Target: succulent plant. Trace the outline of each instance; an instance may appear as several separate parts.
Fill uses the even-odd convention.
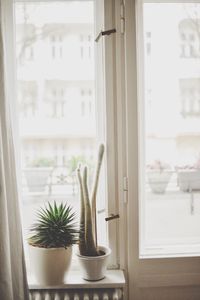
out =
[[[88,170],[87,166],[84,167],[82,175],[81,172],[81,168],[80,164],[77,170],[77,175],[79,183],[80,189],[81,212],[80,219],[79,244],[79,250],[81,255],[88,256],[98,256],[103,254],[99,252],[97,242],[96,214],[96,199],[99,179],[100,171],[102,163],[104,152],[104,146],[102,143],[99,147],[98,158],[97,162],[96,171],[94,178],[92,193],[90,198],[87,181],[88,177]]]
[[[48,205],[44,208],[40,208],[37,213],[37,222],[30,228],[30,232],[33,233],[28,239],[29,244],[34,246],[48,248],[57,248],[62,247],[66,248],[72,245],[77,243],[78,237],[78,232],[76,224],[74,221],[75,217],[75,213],[72,212],[72,208],[66,204],[62,203],[58,205],[55,201],[52,205],[48,201]]]

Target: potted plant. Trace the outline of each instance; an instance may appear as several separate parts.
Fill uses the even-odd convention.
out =
[[[38,210],[36,223],[30,228],[31,235],[28,239],[30,254],[30,263],[37,279],[40,284],[50,285],[54,285],[63,283],[64,277],[70,266],[72,254],[72,245],[77,243],[78,231],[76,227],[76,223],[74,223],[75,215],[72,211],[71,207],[66,204],[57,204],[55,201],[54,204],[47,203],[48,205]]]
[[[79,243],[79,251],[78,256],[82,270],[84,279],[94,281],[99,280],[104,278],[107,265],[108,258],[111,252],[111,250],[107,247],[102,246],[98,246],[97,241],[96,209],[96,200],[98,184],[101,166],[104,153],[104,146],[102,143],[99,148],[97,165],[96,170],[91,197],[89,196],[88,185],[88,171],[87,166],[84,167],[82,175],[81,172],[81,168],[80,164],[77,170],[77,175],[79,183],[80,189],[80,195],[81,209],[80,220]]]
[[[51,159],[45,158],[40,157],[40,158],[33,160],[24,171],[29,191],[30,192],[44,192],[45,190],[46,184],[47,186],[49,176],[53,169],[54,163],[55,162]]]
[[[148,182],[150,186],[153,193],[157,193],[160,194],[165,193],[167,187],[169,182],[172,175],[172,171],[169,164],[165,163],[160,160],[156,160],[152,163],[147,165],[147,170]]]
[[[200,157],[194,164],[190,165],[189,164],[187,165],[178,166],[176,167],[177,175],[177,182],[179,187],[181,191],[188,192],[192,191],[193,190],[200,190]]]

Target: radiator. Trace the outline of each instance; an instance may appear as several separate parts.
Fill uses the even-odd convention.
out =
[[[30,293],[30,300],[124,300],[123,295],[123,290],[119,288],[117,289],[111,288],[109,289],[82,289],[62,290],[31,290]]]

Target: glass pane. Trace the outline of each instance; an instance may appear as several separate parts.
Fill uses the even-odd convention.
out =
[[[199,254],[200,246],[200,3],[143,3],[144,72],[144,115],[145,137],[144,148],[145,166],[144,171],[145,191],[141,206],[142,210],[142,240],[141,255],[172,255]]]
[[[94,26],[93,1],[67,1],[63,2],[57,1],[41,2],[33,1],[15,3],[16,13],[16,39],[18,94],[17,98],[19,110],[19,115],[21,147],[21,155],[23,199],[23,217],[25,232],[34,221],[36,209],[43,205],[48,201],[66,201],[72,206],[79,217],[79,201],[78,184],[76,176],[77,163],[88,164],[90,173],[89,182],[91,186],[93,172],[97,154],[97,136],[96,131],[94,69]],[[106,231],[104,219],[105,215],[105,197],[102,196],[98,217],[101,224],[99,238],[99,243],[103,244],[107,243]]]

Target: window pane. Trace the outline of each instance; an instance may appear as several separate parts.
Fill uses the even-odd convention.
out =
[[[18,95],[21,148],[22,182],[23,192],[23,215],[25,231],[34,222],[35,210],[49,201],[68,201],[73,207],[79,217],[79,201],[78,184],[75,171],[78,163],[88,164],[91,176],[93,172],[97,154],[97,137],[96,130],[94,72],[94,28],[93,1],[67,1],[63,2],[55,1],[44,2],[24,1],[15,4],[16,12],[16,40],[17,62]],[[107,243],[106,231],[104,219],[105,215],[105,197],[102,196],[98,214],[100,225],[99,243],[103,244]],[[89,178],[90,186],[93,176]]]
[[[144,149],[145,164],[144,171],[145,192],[141,202],[142,225],[141,230],[142,236],[141,255],[172,255],[199,254],[200,246],[200,3],[143,3],[143,10],[144,66],[144,101],[143,105],[145,134]]]

